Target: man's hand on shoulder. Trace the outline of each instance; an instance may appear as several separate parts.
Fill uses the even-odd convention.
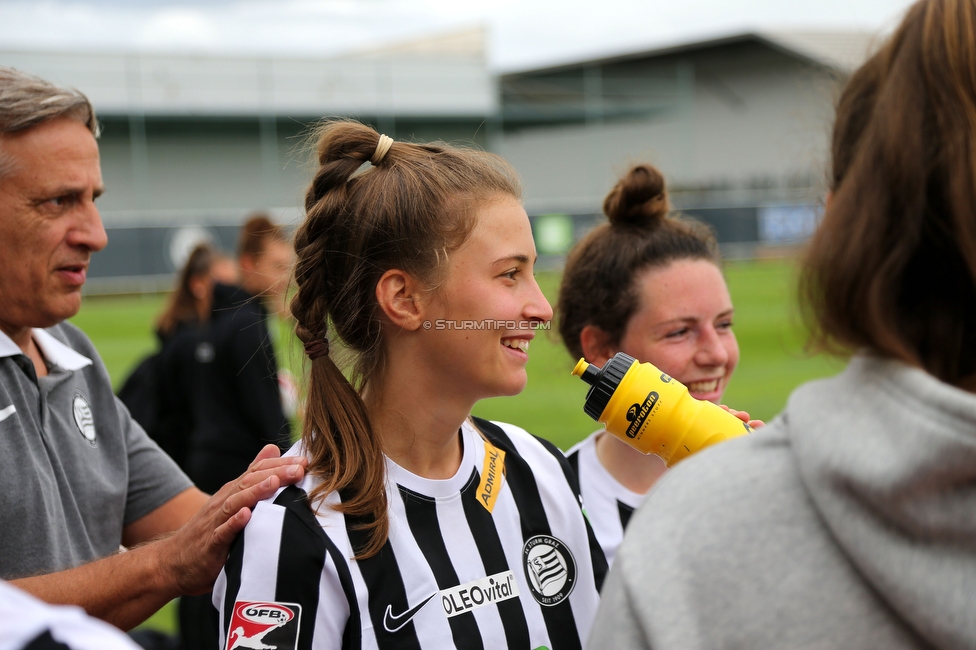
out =
[[[231,543],[250,518],[252,508],[260,501],[273,495],[280,486],[293,484],[303,479],[307,460],[301,457],[281,457],[277,447],[268,444],[258,455],[245,474],[222,488],[199,507],[206,495],[194,489],[185,491],[156,510],[126,528],[125,537],[132,544],[148,541],[126,553],[118,554],[61,572],[16,580],[16,585],[48,603],[78,605],[94,616],[127,630],[141,623],[175,596],[205,593],[210,590],[226,559]],[[169,533],[150,542],[146,537]]]
[[[227,557],[231,543],[249,520],[253,509],[258,502],[271,496],[282,486],[296,483],[302,480],[307,460],[303,457],[280,457],[280,450],[275,445],[267,445],[250,465],[248,471],[236,480],[225,485],[214,495],[181,527],[172,535],[159,541],[160,568],[174,580],[180,594],[189,595],[204,593],[210,590]]]

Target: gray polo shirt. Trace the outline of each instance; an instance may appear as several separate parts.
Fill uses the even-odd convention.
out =
[[[63,323],[45,330],[33,329],[33,339],[45,357],[50,374],[37,379],[30,359],[4,333],[0,332],[0,561],[0,577],[7,579],[66,569],[117,552],[124,526],[146,515],[192,485],[176,464],[157,447],[114,395],[108,374],[90,340],[74,325]]]

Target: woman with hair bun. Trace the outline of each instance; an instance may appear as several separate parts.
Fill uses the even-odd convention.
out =
[[[718,648],[976,648],[976,336],[976,3],[971,0],[924,0],[913,5],[893,35],[849,80],[838,103],[833,134],[831,192],[822,222],[810,242],[802,265],[801,296],[818,348],[851,357],[840,375],[804,384],[792,394],[783,413],[757,435],[732,440],[682,463],[661,482],[633,519],[604,591],[590,647],[677,649]]]
[[[444,145],[397,143],[356,122],[325,122],[318,134],[318,169],[306,196],[306,217],[295,238],[297,292],[290,305],[311,364],[302,441],[290,452],[308,457],[307,480],[258,505],[231,553],[214,591],[225,647],[356,648],[580,648],[589,631],[607,565],[581,510],[575,478],[560,450],[514,426],[471,418],[470,410],[478,399],[519,393],[525,387],[529,342],[553,313],[532,275],[536,253],[515,170],[496,155]]]
[[[642,164],[632,167],[606,196],[603,208],[609,222],[596,227],[569,254],[562,279],[557,309],[560,335],[571,355],[602,367],[616,352],[624,352],[643,362],[650,362],[688,387],[692,397],[719,403],[740,357],[732,327],[734,310],[721,270],[717,243],[708,228],[698,222],[672,217],[663,175],[651,165]],[[613,559],[631,515],[666,468],[659,456],[645,455],[601,429],[574,446],[567,455],[580,480],[581,492],[591,523],[609,562]]]

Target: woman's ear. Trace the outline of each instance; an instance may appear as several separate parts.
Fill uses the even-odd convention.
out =
[[[396,269],[390,269],[383,274],[377,283],[375,291],[378,304],[391,323],[403,329],[411,331],[418,329],[422,324],[421,303],[423,288],[422,284],[406,272]]]
[[[580,333],[580,343],[583,354],[586,360],[590,363],[601,367],[618,351],[612,343],[610,335],[596,325],[585,325]]]

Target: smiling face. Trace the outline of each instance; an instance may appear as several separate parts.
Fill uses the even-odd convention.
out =
[[[425,332],[425,345],[431,368],[443,371],[453,387],[475,400],[487,397],[518,394],[525,386],[529,344],[535,335],[535,327],[552,319],[552,309],[537,284],[533,274],[536,252],[528,218],[519,201],[505,195],[485,204],[477,212],[475,225],[465,243],[450,256],[445,279],[435,291],[427,315],[431,325]]]
[[[726,284],[720,270],[708,260],[676,260],[664,267],[648,269],[637,276],[638,308],[629,321],[619,346],[620,350],[642,361],[650,362],[688,387],[693,397],[718,403],[738,362],[739,350],[732,328],[733,307]]]
[[[107,238],[94,202],[103,191],[97,143],[86,125],[69,118],[56,118],[20,132],[0,136],[0,146],[13,163],[10,172],[0,177],[0,328],[16,341],[24,337],[31,327],[49,327],[77,313],[91,255],[106,246]]]

